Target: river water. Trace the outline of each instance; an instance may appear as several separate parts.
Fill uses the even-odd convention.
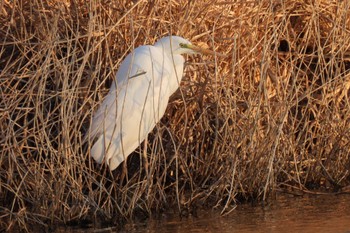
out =
[[[148,232],[153,232],[164,233],[168,232],[181,233],[193,232],[218,233],[231,233],[238,232],[242,233],[259,232],[308,232],[312,233],[333,232],[350,233],[350,195],[325,195],[297,197],[279,196],[269,204],[265,205],[252,206],[251,204],[238,205],[236,209],[226,216],[220,216],[219,211],[199,211],[196,217],[181,218],[176,214],[172,215],[170,214],[162,219],[156,220],[150,220],[146,223],[140,224],[129,224],[124,232],[131,232],[135,233]]]
[[[167,213],[158,219],[150,219],[145,222],[139,223],[131,223],[127,224],[122,232],[141,233],[147,232],[168,233],[231,233],[238,232],[242,233],[259,232],[283,233],[292,232],[320,233],[327,232],[331,232],[350,233],[350,194],[343,194],[341,195],[325,195],[294,197],[296,196],[279,195],[272,201],[264,206],[260,204],[253,206],[250,204],[239,204],[236,209],[226,216],[221,216],[219,210],[198,210],[196,216],[191,216],[181,219],[178,214],[172,213]],[[111,227],[103,229],[95,229],[87,232],[117,232]]]

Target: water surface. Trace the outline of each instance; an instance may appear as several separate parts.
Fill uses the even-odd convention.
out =
[[[182,233],[193,232],[216,233],[228,233],[241,232],[245,233],[254,232],[302,232],[311,233],[333,232],[350,233],[350,195],[343,194],[341,195],[327,195],[294,197],[289,197],[285,195],[278,196],[276,200],[265,206],[260,205],[254,206],[248,204],[238,205],[236,209],[226,216],[220,216],[219,211],[198,211],[197,217],[180,218],[177,214],[173,214],[169,213],[162,218],[157,220],[151,219],[145,223],[139,224],[128,224],[123,232],[131,232],[135,233],[148,232],[153,232],[164,233],[169,232]]]

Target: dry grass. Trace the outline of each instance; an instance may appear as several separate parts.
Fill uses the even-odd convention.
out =
[[[155,213],[172,206],[188,211],[199,205],[218,206],[224,213],[233,209],[237,200],[265,199],[279,189],[293,191],[319,189],[329,191],[340,191],[350,184],[349,168],[350,164],[350,28],[349,1],[268,1],[166,1],[162,0],[114,3],[118,1],[46,0],[16,1],[5,0],[0,2],[0,163],[0,229],[17,229],[30,230],[33,225],[47,227],[55,223],[72,223],[82,221],[122,223],[123,219]],[[105,166],[96,165],[89,157],[89,145],[82,142],[92,114],[106,93],[120,62],[134,47],[144,44],[153,44],[158,38],[170,34],[177,34],[222,53],[228,57],[190,57],[182,87],[172,98],[165,117],[150,136],[146,156],[141,159],[138,152],[127,160],[128,175],[120,180],[121,168],[111,174]]]

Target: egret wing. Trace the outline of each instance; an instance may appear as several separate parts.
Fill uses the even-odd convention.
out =
[[[122,63],[117,75],[117,86],[112,87],[93,119],[93,123],[91,129],[94,130],[99,137],[91,150],[91,153],[98,163],[102,161],[105,154],[107,163],[111,161],[110,167],[112,170],[118,166],[145,138],[164,114],[168,101],[169,97],[172,93],[169,86],[169,81],[175,73],[173,63],[158,49],[152,46],[141,46],[128,55]]]

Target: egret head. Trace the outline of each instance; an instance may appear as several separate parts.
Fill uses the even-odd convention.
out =
[[[154,45],[155,47],[159,47],[163,48],[166,53],[177,55],[186,54],[192,54],[199,53],[191,48],[192,45],[191,42],[179,36],[167,36],[158,40]]]

